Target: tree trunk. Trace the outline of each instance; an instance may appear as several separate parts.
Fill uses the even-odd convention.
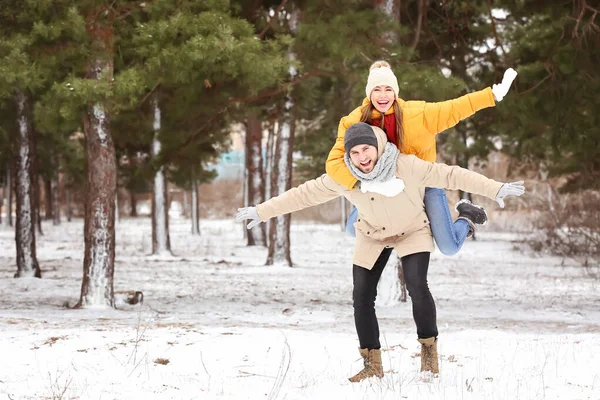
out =
[[[295,131],[294,98],[289,90],[285,96],[282,117],[280,121],[273,168],[273,177],[271,191],[273,196],[278,196],[291,188],[292,172],[292,157]],[[270,225],[269,236],[268,256],[265,265],[282,264],[293,266],[290,253],[290,235],[291,213],[277,217],[275,222]],[[297,30],[300,10],[294,7],[288,22],[291,33],[295,34]],[[289,76],[291,82],[298,75],[294,65],[296,57],[291,48],[288,52],[288,58],[291,63],[289,69]]]
[[[118,185],[116,190],[115,197],[115,221],[117,224],[120,220],[119,207],[118,188]]]
[[[131,217],[136,217],[138,216],[137,209],[137,200],[136,193],[132,191],[129,192],[130,196],[130,205],[131,209],[130,214]]]
[[[168,221],[168,213],[167,186],[163,166],[161,166],[154,176],[153,194],[152,201],[152,226],[153,254],[171,254]],[[161,111],[156,97],[153,102],[154,116],[154,136],[152,150],[152,155],[155,159],[159,155],[161,148],[161,143],[159,139],[159,135],[161,127]]]
[[[35,207],[35,199],[34,188],[37,183],[34,179],[35,154],[34,149],[34,133],[32,127],[31,112],[29,99],[23,91],[17,91],[16,96],[18,111],[18,117],[19,134],[18,151],[16,157],[16,225],[15,236],[17,256],[17,271],[14,277],[34,277],[41,278],[41,271],[36,256]]]
[[[42,222],[41,213],[41,193],[42,191],[41,186],[43,185],[43,181],[40,183],[38,174],[37,176],[35,165],[34,168],[34,178],[37,183],[34,187],[35,208],[35,223],[37,227],[37,231],[38,235],[43,236]]]
[[[400,292],[398,298],[398,300],[402,302],[406,302],[407,300],[407,293],[406,282],[405,280],[403,266],[400,257],[396,255],[397,260],[397,268],[396,270],[398,278],[400,282]]]
[[[1,225],[3,221],[2,214],[2,210],[4,206],[4,200],[6,192],[6,182],[3,182],[2,187],[2,193],[0,197],[0,223]]]
[[[406,294],[407,295],[401,259],[393,250],[387,264],[380,278],[377,288],[377,296],[376,305],[381,306],[392,306],[399,302],[407,302]]]
[[[274,161],[274,156],[276,137],[276,118],[274,117],[269,119],[268,136],[267,141],[266,158],[264,176],[265,194],[264,199],[270,199],[272,190],[271,191],[273,169]],[[268,233],[270,230],[271,221],[270,220],[265,223],[265,229]],[[271,235],[266,235],[267,243],[269,240]]]
[[[189,204],[188,203],[188,197],[187,190],[183,190],[182,197],[183,195],[183,201],[181,216],[184,216],[182,217],[187,218],[189,214],[188,213]]]
[[[271,197],[281,195],[291,187],[292,163],[292,153],[294,136],[293,101],[291,95],[287,94],[286,99],[283,117],[279,125],[279,129],[273,163],[271,187]],[[270,265],[284,263],[289,266],[292,266],[290,251],[290,240],[289,235],[291,219],[291,213],[278,217],[271,222],[269,229],[269,239],[268,254],[266,265]]]
[[[400,20],[400,0],[374,0],[374,5],[377,10],[393,19],[394,21],[399,22]],[[398,35],[392,31],[383,32],[383,38],[387,43],[394,44],[398,42]]]
[[[59,164],[60,162],[57,157],[57,169],[53,176],[52,183],[52,200],[53,208],[52,212],[53,218],[53,225],[60,225],[61,220],[60,203],[60,181]]]
[[[6,203],[6,216],[5,225],[12,227],[13,225],[12,211],[13,209],[13,184],[14,186],[13,179],[13,170],[12,163],[8,162],[7,165],[7,182]]]
[[[244,176],[242,181],[243,185],[243,207],[247,207],[249,206],[248,199],[248,184],[247,186],[248,181],[247,177],[249,172],[248,171],[244,166],[243,172]],[[247,223],[246,221],[241,221],[241,223],[243,227],[243,235],[244,239],[247,239],[248,235],[248,230],[246,229]]]
[[[463,126],[464,127],[457,127],[456,131],[457,131],[460,136],[462,143],[463,141],[466,150],[469,146],[469,139],[473,134],[472,130],[473,124],[471,120],[467,120]],[[456,165],[469,170],[469,158],[470,158],[468,150],[456,155],[457,159]],[[472,194],[461,190],[459,190],[459,199],[465,199],[472,202]],[[477,239],[476,232],[474,229],[471,239],[475,242]]]
[[[117,182],[116,156],[110,129],[110,117],[103,102],[97,101],[90,104],[83,118],[83,123],[86,146],[87,181],[86,190],[85,215],[84,231],[85,245],[83,276],[80,300],[75,307],[102,306],[114,308],[114,291],[113,287],[115,250],[115,206]],[[91,15],[87,28],[92,40],[92,46],[102,54],[91,55],[87,67],[86,78],[90,80],[111,79],[113,74],[112,49],[113,34],[111,29],[101,24]]]
[[[245,167],[247,171],[246,178],[247,196],[247,203],[252,206],[262,203],[264,199],[263,164],[262,149],[262,129],[261,122],[254,116],[252,115],[247,118],[246,125],[245,156]],[[247,231],[247,245],[252,246],[257,245],[262,246],[266,246],[265,229],[264,224],[260,224],[256,227]]]
[[[53,206],[52,183],[52,176],[47,178],[42,178],[44,189],[44,216],[47,221],[53,219]]]
[[[65,185],[66,208],[67,217],[67,221],[71,223],[72,215],[72,210],[71,197],[70,195],[71,191],[69,187]]]
[[[52,191],[51,189],[52,197],[52,202],[53,208],[52,213],[53,221],[53,225],[60,225],[61,221],[60,208],[60,198],[59,181],[57,175],[52,181]]]
[[[192,184],[192,192],[191,209],[192,231],[192,235],[200,235],[199,220],[199,196],[198,181],[194,178]]]

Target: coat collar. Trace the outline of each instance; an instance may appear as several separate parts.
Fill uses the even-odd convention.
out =
[[[388,141],[386,133],[380,128],[376,126],[371,126],[377,139],[378,149],[378,160],[382,155],[385,150],[385,147]]]

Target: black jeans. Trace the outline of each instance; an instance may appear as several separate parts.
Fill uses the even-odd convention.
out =
[[[353,301],[355,325],[359,339],[360,348],[375,349],[380,349],[379,328],[375,310],[375,301],[377,293],[377,285],[392,251],[392,248],[386,248],[382,252],[371,270],[353,264]],[[417,334],[419,338],[438,337],[435,304],[427,283],[427,275],[430,257],[430,252],[422,252],[405,256],[401,258],[407,289],[412,302],[413,317],[417,327]]]

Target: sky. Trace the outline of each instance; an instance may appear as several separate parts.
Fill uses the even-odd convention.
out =
[[[120,304],[118,309],[70,309],[79,299],[83,266],[83,220],[64,221],[59,227],[44,221],[44,236],[37,238],[37,252],[43,278],[12,279],[16,270],[14,231],[3,225],[0,230],[0,399],[361,399],[461,399],[552,400],[600,399],[600,281],[588,271],[566,260],[531,253],[522,244],[523,238],[517,233],[493,231],[483,226],[476,241],[468,241],[458,255],[449,257],[433,252],[429,272],[429,285],[437,305],[439,335],[440,375],[419,372],[419,347],[409,302],[398,302],[394,265],[387,266],[378,290],[377,312],[380,323],[384,377],[351,384],[347,379],[362,368],[353,321],[351,267],[353,240],[334,225],[293,221],[291,234],[293,267],[265,266],[266,248],[245,246],[242,225],[230,220],[201,220],[201,236],[191,236],[191,222],[172,214],[170,229],[173,256],[151,256],[151,223],[148,217],[118,221],[114,290],[135,290],[144,292],[144,303],[136,305]]]

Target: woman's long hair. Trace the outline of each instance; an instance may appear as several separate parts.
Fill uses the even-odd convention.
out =
[[[393,112],[395,117],[396,125],[396,131],[397,145],[398,149],[402,152],[404,147],[404,134],[402,126],[402,111],[397,101],[393,101]],[[361,109],[361,116],[360,121],[367,123],[372,125],[372,114],[376,109],[371,101]],[[384,121],[385,115],[380,113],[381,117],[379,127],[383,130],[385,130],[384,125],[385,127]]]

